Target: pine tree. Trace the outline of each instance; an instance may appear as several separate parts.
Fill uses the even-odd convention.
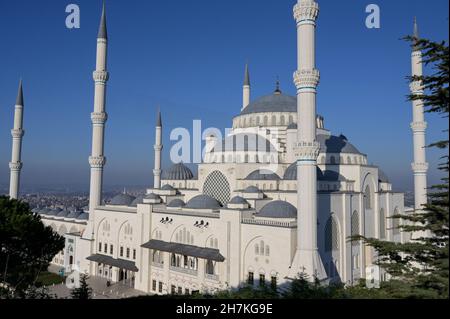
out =
[[[444,131],[447,138],[429,145],[447,152],[442,158],[443,163],[438,168],[445,174],[441,184],[432,186],[429,190],[429,202],[422,211],[417,211],[411,214],[403,214],[392,217],[401,221],[400,231],[412,234],[427,233],[432,235],[413,239],[406,243],[396,243],[383,241],[371,238],[358,237],[352,239],[361,239],[367,244],[375,249],[378,255],[377,264],[392,276],[392,280],[381,287],[397,298],[405,297],[414,298],[448,298],[449,294],[449,181],[448,177],[449,167],[448,145],[449,147],[448,129]],[[412,36],[405,39],[423,52],[423,60],[426,66],[430,66],[433,71],[432,75],[408,77],[409,81],[422,81],[425,93],[420,95],[409,95],[409,101],[422,99],[427,113],[436,114],[444,118],[448,118],[449,108],[449,48],[445,41],[439,43],[424,39],[417,39]]]
[[[92,297],[92,288],[90,288],[87,282],[88,276],[84,274],[80,274],[80,287],[76,288],[75,288],[71,291],[71,295],[72,299],[77,299],[84,300],[91,299]]]

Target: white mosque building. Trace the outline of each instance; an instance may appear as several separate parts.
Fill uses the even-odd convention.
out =
[[[123,282],[142,292],[156,294],[207,292],[236,288],[246,285],[280,287],[302,273],[321,279],[352,284],[364,277],[376,258],[374,251],[360,242],[350,242],[348,238],[356,234],[398,242],[406,241],[391,216],[420,209],[426,201],[425,121],[422,102],[416,100],[413,105],[414,161],[416,208],[405,208],[403,194],[394,192],[386,175],[377,167],[369,164],[368,155],[363,153],[342,135],[336,136],[326,129],[324,118],[316,114],[316,91],[320,75],[315,66],[315,30],[319,7],[315,0],[299,0],[293,9],[298,31],[298,70],[293,74],[298,96],[286,96],[279,88],[265,96],[252,100],[248,65],[245,71],[242,108],[235,108],[239,114],[232,120],[233,129],[223,141],[211,136],[206,141],[206,152],[203,163],[198,165],[198,177],[181,162],[167,170],[161,171],[163,121],[159,113],[156,124],[154,187],[138,198],[125,194],[118,195],[107,204],[103,204],[102,195],[103,168],[106,162],[104,151],[105,124],[107,120],[105,100],[108,77],[107,64],[107,35],[105,9],[103,10],[97,42],[97,66],[93,75],[95,83],[95,102],[92,116],[93,130],[89,213],[51,209],[37,210],[44,223],[66,237],[66,247],[53,261],[69,270],[75,266],[82,272],[107,279],[114,283]],[[13,156],[11,167],[11,197],[17,198],[19,183],[23,100],[21,88],[16,108]],[[413,49],[412,62],[413,74],[422,75],[421,52]],[[421,92],[421,83],[411,85],[412,92]],[[377,280],[385,279],[382,273]]]

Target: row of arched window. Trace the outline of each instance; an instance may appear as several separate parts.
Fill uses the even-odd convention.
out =
[[[252,155],[246,154],[242,156],[233,151],[229,152],[225,152],[225,154],[213,156],[209,162],[210,163],[276,163],[277,155],[274,151],[272,155],[268,150],[267,154],[261,155]],[[258,153],[263,153],[262,151]]]
[[[293,115],[284,115],[260,116],[251,115],[247,116],[242,116],[235,120],[235,127],[240,127],[244,128],[246,127],[263,126],[267,127],[268,126],[287,126],[294,123],[294,119]]]
[[[358,164],[362,165],[367,164],[365,157],[361,156],[353,156],[355,157],[348,156],[346,157],[342,156],[338,157],[332,156],[329,157],[328,162],[326,156],[323,156],[319,157],[318,163],[323,165],[328,164],[334,165],[335,164]]]
[[[265,245],[264,241],[260,241],[260,243],[255,244],[255,255],[264,256],[270,256],[270,247],[267,245]]]

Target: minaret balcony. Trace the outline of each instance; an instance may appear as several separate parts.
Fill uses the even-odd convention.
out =
[[[320,143],[316,142],[298,142],[294,147],[294,152],[295,156],[298,160],[309,161],[316,161],[319,155],[320,151]]]
[[[96,83],[106,83],[109,79],[109,73],[106,71],[94,71],[93,74],[93,78]]]
[[[294,17],[298,24],[304,23],[305,24],[315,24],[315,20],[317,19],[319,12],[319,7],[318,3],[313,0],[303,0],[295,5],[293,10],[294,12]]]
[[[410,126],[414,133],[415,132],[425,132],[425,131],[427,128],[427,122],[412,122]]]
[[[10,162],[9,165],[10,170],[13,171],[20,171],[22,169],[23,165],[23,163],[21,162]]]
[[[298,90],[305,89],[311,89],[315,90],[317,87],[319,83],[320,79],[320,72],[316,69],[301,69],[303,70],[298,70],[294,72],[294,82]]]
[[[422,81],[415,81],[410,83],[410,91],[414,94],[423,94],[424,92],[423,84]]]
[[[91,168],[103,168],[106,163],[106,157],[102,156],[100,156],[94,157],[96,156],[91,156],[90,158],[89,156],[89,161]]]
[[[105,124],[108,118],[108,115],[106,113],[102,112],[101,113],[93,112],[95,113],[91,113],[91,119],[93,124]]]
[[[12,131],[11,129],[11,134],[14,139],[19,139],[23,137],[25,132],[24,131],[23,129],[13,129]]]
[[[427,163],[412,163],[412,170],[415,172],[413,173],[426,174],[429,168],[429,164]]]

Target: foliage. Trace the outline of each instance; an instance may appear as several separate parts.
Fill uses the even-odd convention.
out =
[[[89,286],[87,282],[88,276],[84,274],[80,274],[80,287],[76,288],[74,288],[71,292],[71,298],[74,299],[86,300],[92,298],[92,288],[90,287]]]

